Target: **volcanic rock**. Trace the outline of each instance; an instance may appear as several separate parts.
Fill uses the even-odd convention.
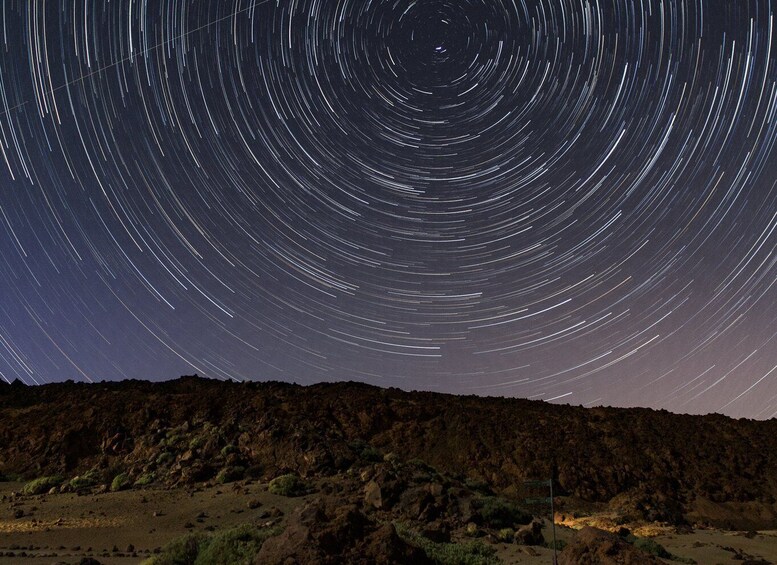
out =
[[[615,534],[590,527],[585,527],[578,532],[573,542],[564,549],[558,556],[558,565],[662,565],[663,561],[636,548]]]

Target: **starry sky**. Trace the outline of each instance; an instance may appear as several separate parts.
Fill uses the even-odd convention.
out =
[[[685,412],[768,418],[777,414],[777,47],[774,0],[637,0],[630,2],[567,0],[4,0],[0,11],[0,378],[33,384],[65,380],[165,379],[192,373],[221,379],[282,380],[304,384],[341,380],[467,394],[515,396],[585,405],[647,406]]]

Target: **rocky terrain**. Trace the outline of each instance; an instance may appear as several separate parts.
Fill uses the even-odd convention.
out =
[[[322,384],[306,387],[281,383],[232,383],[184,377],[164,383],[137,381],[93,384],[63,383],[30,388],[17,382],[0,386],[0,472],[6,480],[28,481],[21,491],[3,499],[15,513],[24,506],[23,498],[47,493],[100,494],[150,488],[198,489],[224,485],[263,485],[267,492],[300,498],[305,501],[285,514],[282,524],[269,516],[262,539],[254,542],[259,563],[282,563],[291,555],[300,563],[378,562],[393,563],[441,563],[441,553],[467,550],[483,563],[495,562],[489,544],[517,543],[524,546],[547,546],[549,531],[539,523],[549,508],[525,503],[528,496],[540,501],[549,494],[526,481],[553,479],[557,503],[556,522],[574,526],[597,525],[613,530],[657,524],[678,530],[713,526],[740,530],[777,529],[777,421],[735,420],[721,416],[684,416],[646,409],[578,408],[517,399],[466,397],[378,388],[357,383]],[[608,544],[629,556],[635,545],[588,535],[565,551],[589,552],[582,543]]]

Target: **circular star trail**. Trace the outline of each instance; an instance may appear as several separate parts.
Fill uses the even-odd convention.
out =
[[[71,379],[167,378],[191,372],[224,379],[279,379],[304,383],[353,379],[385,386],[533,398],[582,404],[636,405],[767,418],[777,413],[777,152],[777,71],[774,4],[769,0],[728,2],[670,0],[611,3],[575,0],[350,0],[234,1],[134,0],[123,2],[9,0],[3,3],[0,60],[0,377],[34,383]]]

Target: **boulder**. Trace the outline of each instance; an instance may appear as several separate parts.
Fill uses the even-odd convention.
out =
[[[578,532],[573,542],[566,547],[558,556],[558,565],[662,565],[663,561],[636,548],[615,534],[591,527],[585,527]]]
[[[532,546],[544,544],[545,540],[542,532],[543,524],[538,521],[533,521],[532,523],[520,527],[515,534],[515,542],[521,545]]]

